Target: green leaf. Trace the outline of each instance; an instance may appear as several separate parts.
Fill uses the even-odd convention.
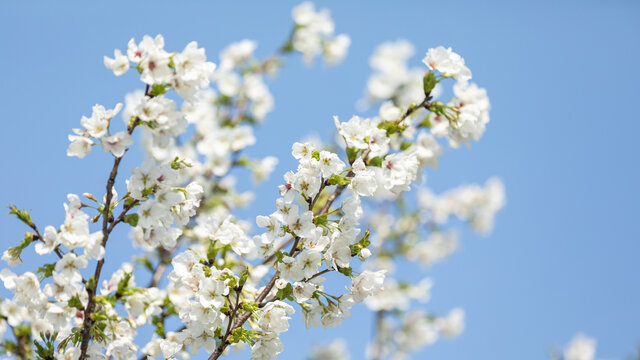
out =
[[[152,319],[152,324],[156,327],[155,332],[156,334],[162,338],[166,337],[165,336],[165,330],[163,318],[160,316],[153,316]]]
[[[403,142],[400,147],[400,150],[404,151],[405,150],[409,148],[412,144],[409,142]]]
[[[419,125],[420,126],[427,128],[430,128],[432,124],[431,123],[429,117],[429,115],[427,115]]]
[[[320,158],[320,153],[317,151],[315,151],[313,152],[311,157],[317,160],[318,162]]]
[[[278,251],[275,253],[276,259],[277,257],[277,262],[282,262],[283,260],[284,255],[282,251]]]
[[[155,189],[155,186],[153,186],[143,189],[142,193],[143,197],[145,197],[153,193]]]
[[[313,220],[314,224],[319,226],[322,225],[327,225],[328,221],[327,218],[327,214],[321,214],[323,215],[316,216]]]
[[[133,274],[129,272],[125,272],[123,277],[119,282],[117,288],[116,296],[119,297],[126,295],[129,286],[129,282]]]
[[[255,341],[256,334],[252,331],[241,327],[238,328],[234,329],[229,337],[228,341],[233,344],[233,343],[244,342],[253,345]]]
[[[177,170],[178,170],[185,167],[192,167],[192,165],[188,163],[176,156],[171,162],[170,165],[172,169]]]
[[[345,177],[337,174],[334,174],[329,177],[327,181],[329,185],[347,185],[351,182],[350,178]]]
[[[126,215],[124,219],[126,223],[127,223],[133,227],[137,226],[139,218],[138,214],[136,213],[132,213],[134,214],[130,214]]]
[[[57,332],[52,333],[46,332],[48,333],[41,333],[39,334],[42,340],[43,345],[38,342],[34,341],[34,344],[36,348],[36,353],[40,359],[47,360],[54,359],[54,354],[55,350],[54,343],[56,339],[58,334]]]
[[[349,147],[347,147],[346,150],[347,155],[349,163],[353,163],[356,160],[359,150],[355,148]]]
[[[166,93],[168,88],[171,86],[167,84],[153,84],[150,91],[150,95],[155,97],[156,96],[162,95]]]
[[[227,104],[231,102],[231,97],[221,94],[216,99],[216,104],[222,105]]]
[[[282,48],[282,52],[284,53],[288,53],[293,51],[294,49],[293,41],[291,40],[289,40]]]
[[[78,296],[76,295],[75,294],[68,302],[68,306],[72,308],[75,308],[79,310],[82,310],[83,308],[82,304]]]
[[[254,313],[259,309],[259,305],[253,302],[242,303],[242,309],[247,312]]]
[[[235,163],[236,164],[239,166],[246,166],[250,164],[250,160],[245,157],[240,157],[242,158],[237,159]]]
[[[365,233],[359,242],[363,247],[363,248],[368,246],[372,243],[371,242],[369,239],[370,235],[370,231],[368,230],[367,229]]]
[[[367,161],[367,165],[370,166],[381,167],[382,165],[382,161],[383,161],[382,157],[378,156],[377,156],[373,158],[372,158]]]
[[[433,90],[439,81],[437,80],[436,76],[433,72],[429,71],[430,72],[427,72],[423,78],[423,89],[426,96],[430,96],[431,91]]]
[[[16,215],[17,218],[29,226],[33,228],[34,224],[30,216],[30,211],[22,210],[18,209],[15,205],[10,205],[9,207],[10,211],[9,214]]]
[[[53,264],[44,264],[35,271],[40,274],[39,280],[45,279],[46,278],[51,277],[55,269],[55,263],[51,263]]]
[[[238,285],[239,287],[243,287],[247,280],[249,275],[248,266],[241,274],[240,279]]]
[[[459,109],[455,107],[448,106],[442,102],[434,102],[430,104],[428,109],[435,114],[443,116],[450,121],[457,120],[459,113]]]
[[[85,288],[89,291],[93,291],[91,290],[95,288],[95,280],[94,276],[91,276],[87,282],[86,281]]]
[[[383,129],[386,131],[386,135],[389,136],[396,133],[402,133],[407,127],[407,125],[402,125],[398,122],[392,121],[383,121],[378,124],[378,128]],[[411,107],[415,106],[416,105],[411,105]]]
[[[25,233],[25,238],[20,242],[19,246],[22,250],[23,249],[29,246],[33,241],[35,234],[28,232]]]
[[[291,283],[287,283],[286,287],[277,291],[276,296],[277,297],[281,300],[287,299],[291,301],[294,301],[293,294],[292,296],[293,291],[293,287],[292,287]]]
[[[211,263],[214,261],[217,255],[218,249],[215,248],[215,240],[210,240],[207,250],[206,256],[207,254],[207,260]]]
[[[349,267],[341,268],[342,267],[338,268],[338,271],[346,276],[351,277],[353,272],[352,268]]]
[[[131,197],[126,197],[124,200],[124,204],[125,206],[129,206],[133,203],[136,202],[134,201],[136,200]]]
[[[206,277],[210,277],[212,275],[211,268],[208,266],[204,266],[203,268],[203,272],[204,272]]]
[[[370,232],[368,229],[363,236],[356,244],[350,245],[351,255],[351,256],[355,256],[360,253],[360,251],[370,245],[371,241],[369,240]]]

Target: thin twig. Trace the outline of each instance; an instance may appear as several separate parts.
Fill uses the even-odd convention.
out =
[[[372,360],[380,360],[382,356],[381,344],[378,343],[377,335],[381,328],[383,323],[385,312],[383,311],[377,311],[375,314],[375,320],[373,328],[373,342],[374,350],[372,353]]]
[[[265,259],[261,264],[262,265],[264,265],[276,259],[276,253],[279,251],[281,251],[294,241],[295,237],[291,237],[279,246],[274,253]]]
[[[160,250],[159,263],[153,271],[152,278],[147,286],[149,288],[157,286],[160,281],[161,280],[165,270],[169,263],[169,261],[172,257],[172,255],[176,252],[180,245],[179,241],[168,251],[164,249]]]
[[[334,271],[334,269],[332,268],[328,268],[326,269],[321,271],[306,279],[301,280],[304,282],[307,282],[317,277],[329,272]]]
[[[91,335],[91,328],[93,324],[93,320],[91,316],[95,307],[95,297],[102,269],[105,259],[104,257],[97,262],[93,278],[93,286],[88,291],[88,300],[84,312],[84,317],[82,329],[82,333],[81,352],[79,358],[81,360],[87,358],[87,353],[89,342]],[[122,156],[115,158],[114,163],[107,182],[104,207],[102,215],[103,219],[102,230],[102,248],[106,247],[109,236],[115,225],[109,226],[110,214],[110,207],[113,195],[113,189]],[[128,129],[128,133],[131,134],[139,122],[137,118]],[[118,219],[123,219],[126,213],[133,206],[124,208]],[[148,93],[148,85],[147,90]]]
[[[276,273],[258,296],[255,302],[260,303],[267,295],[270,292],[279,276],[279,272]],[[249,318],[253,314],[250,312],[245,312],[237,319],[231,330],[227,329],[227,334],[231,333],[234,330],[244,325],[244,324]],[[219,358],[222,354],[228,345],[226,337],[215,350],[207,360],[214,360]]]
[[[16,354],[15,354],[18,359],[22,360],[26,360],[28,359],[27,352],[27,343],[28,337],[23,335],[18,335],[14,327],[10,326],[11,329],[13,334],[16,339],[16,351],[15,349]]]
[[[329,196],[324,205],[321,209],[316,215],[324,214],[328,211],[333,203],[342,193],[346,187],[346,185],[338,185],[338,186],[332,195]],[[361,156],[362,161],[366,161],[368,156],[370,152],[370,149],[366,149]],[[355,175],[353,171],[354,170],[350,170],[346,177],[352,177]]]
[[[139,202],[139,200],[134,200],[134,201],[125,206],[122,211],[120,215],[111,224],[108,229],[108,232],[111,233],[116,225],[124,220],[127,214],[127,212],[137,205]]]

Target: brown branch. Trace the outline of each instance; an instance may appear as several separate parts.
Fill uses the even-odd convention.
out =
[[[280,245],[278,247],[275,252],[264,260],[261,264],[262,265],[264,265],[272,261],[276,258],[276,254],[278,251],[282,251],[285,248],[295,240],[295,237],[292,237],[290,238]]]
[[[255,301],[257,303],[261,303],[268,294],[270,292],[279,276],[279,272],[276,273],[258,296]],[[229,345],[228,336],[222,339],[220,344],[211,355],[207,360],[214,360],[219,358],[227,347]],[[228,326],[226,334],[230,334],[234,330],[244,325],[244,324],[249,318],[253,314],[250,312],[245,312],[237,319],[234,325],[230,329]]]
[[[317,277],[329,272],[334,271],[334,269],[332,268],[328,268],[326,269],[321,271],[306,279],[301,280],[304,282],[307,282]]]
[[[269,282],[255,300],[255,303],[262,307],[274,299],[270,299],[264,305],[262,302],[275,285],[275,283],[279,277],[279,272],[276,272]],[[227,341],[229,336],[224,336],[220,344],[207,360],[214,360],[219,358],[229,344]],[[227,327],[227,334],[238,328],[243,326],[245,322],[249,319],[252,314],[251,312],[245,312],[237,319],[230,331]],[[297,236],[287,241],[286,243],[294,242],[294,243],[289,252],[289,256],[296,257],[301,251],[297,249],[298,244],[301,238]],[[318,198],[317,195],[310,204],[310,208],[313,208],[313,205]],[[364,156],[368,155],[368,151],[366,151]],[[324,273],[329,271],[325,271]]]
[[[262,305],[261,303],[272,289],[276,281],[279,277],[279,272],[276,273],[255,300],[256,304]],[[328,211],[330,207],[335,200],[343,191],[345,187],[344,185],[340,185],[332,195],[327,200],[322,208],[316,216],[324,214]],[[214,360],[219,358],[229,344],[228,344],[225,338],[208,359],[209,360]],[[301,252],[296,249],[301,238],[296,236],[287,241],[284,246],[292,241],[295,242],[289,252],[289,256],[296,256]],[[251,312],[244,312],[235,323],[231,331],[244,325],[251,315]],[[319,197],[318,193],[309,204],[309,208],[312,209]],[[366,159],[370,152],[368,148],[362,155],[363,162]],[[355,174],[351,170],[346,176],[352,176]],[[323,190],[325,186],[322,186],[319,192]]]
[[[15,354],[18,359],[22,360],[26,360],[29,358],[27,352],[27,345],[28,337],[24,335],[18,335],[15,328],[14,327],[9,325],[13,334],[16,339],[16,345]]]
[[[321,209],[316,215],[324,214],[328,211],[333,203],[342,193],[346,187],[346,185],[338,185],[336,189],[333,194],[329,196],[324,205]],[[371,149],[366,149],[361,156],[362,161],[366,161]],[[352,177],[355,175],[352,169],[345,177]]]
[[[231,333],[232,329],[232,324],[236,314],[240,306],[240,294],[242,290],[242,286],[236,289],[236,301],[232,311],[229,317],[229,320],[225,334],[221,340],[221,343],[216,350],[222,346],[222,344],[226,344]],[[227,297],[227,298],[231,307],[233,305],[228,295]],[[220,349],[220,353],[224,352],[224,348]]]
[[[429,92],[421,103],[417,105],[413,105],[409,107],[399,120],[396,121],[396,124],[399,123],[408,117],[413,113],[418,110],[418,109],[423,108],[429,109],[430,105],[429,101],[433,98],[432,97]]]
[[[380,360],[382,355],[381,353],[382,349],[381,348],[381,344],[378,342],[377,335],[381,328],[383,323],[385,312],[383,311],[377,311],[375,315],[375,320],[373,328],[373,345],[375,348],[373,355],[372,360]]]
[[[417,110],[424,107],[424,108],[428,109],[430,105],[429,101],[432,99],[429,93],[425,98],[420,104],[416,105],[410,106],[402,116],[396,123],[399,123],[404,120]],[[339,185],[331,196],[327,200],[322,208],[318,214],[322,214],[329,210],[330,207],[333,203],[341,194],[346,186],[347,185]],[[366,161],[370,151],[368,148],[362,155],[361,157],[363,161]],[[352,170],[345,177],[351,177],[355,175]]]
[[[179,247],[180,244],[179,241],[170,250],[166,250],[161,248],[158,250],[160,251],[159,258],[159,263],[153,271],[152,278],[147,286],[149,288],[157,286],[161,279],[168,265],[170,260]]]
[[[95,297],[102,269],[105,259],[104,257],[97,262],[93,278],[93,286],[88,291],[88,301],[84,311],[84,317],[82,329],[82,333],[81,352],[79,358],[81,360],[87,358],[87,353],[89,342],[91,335],[91,328],[93,324],[93,320],[91,316],[95,308]],[[113,190],[115,181],[122,157],[116,157],[107,182],[104,207],[102,215],[103,219],[102,228],[102,246],[106,247],[109,236],[115,225],[115,221],[109,227],[111,201],[113,197]],[[124,217],[127,211],[134,206],[129,206],[124,209],[118,218],[120,223]],[[128,129],[128,133],[131,134],[139,122],[137,118]]]
[[[123,221],[128,211],[132,209],[134,207],[139,203],[139,200],[134,200],[134,201],[125,206],[122,211],[120,215],[111,224],[108,229],[108,232],[111,233],[114,227],[119,223]]]
[[[289,252],[289,256],[293,256],[297,255],[296,251],[301,237],[297,236],[294,238],[294,243],[292,247]]]

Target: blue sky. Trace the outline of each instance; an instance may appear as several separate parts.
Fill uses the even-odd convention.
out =
[[[640,241],[637,205],[640,201],[637,138],[640,127],[637,113],[640,52],[638,45],[640,2],[631,1],[537,1],[533,2],[427,1],[324,1],[316,4],[331,9],[338,31],[351,35],[353,45],[345,62],[336,68],[302,66],[300,58],[288,58],[286,67],[270,86],[276,98],[276,109],[257,131],[258,143],[248,153],[283,157],[272,179],[259,189],[255,207],[242,215],[248,217],[271,212],[280,175],[295,165],[288,155],[290,144],[313,132],[323,135],[331,133],[332,115],[351,116],[369,73],[368,58],[378,43],[405,37],[417,47],[416,66],[427,47],[450,46],[465,57],[477,83],[487,88],[492,102],[491,122],[483,139],[470,148],[446,152],[436,173],[429,173],[428,184],[439,191],[468,182],[483,182],[492,175],[501,175],[507,187],[508,205],[498,216],[495,232],[488,238],[466,235],[460,252],[430,272],[436,282],[428,309],[442,312],[459,305],[467,310],[467,331],[457,340],[439,342],[414,358],[523,360],[544,358],[550,346],[566,344],[574,333],[583,332],[598,339],[598,358],[625,358],[640,341],[640,289],[638,285]],[[259,41],[258,54],[268,55],[290,31],[290,8],[298,2],[155,2],[108,1],[103,3],[1,2],[0,7],[1,85],[3,170],[0,179],[0,204],[14,203],[30,209],[39,226],[61,224],[66,193],[102,193],[111,157],[96,152],[84,160],[66,158],[67,135],[96,102],[111,107],[127,92],[141,87],[133,75],[117,79],[102,66],[102,56],[125,46],[130,37],[162,33],[169,49],[181,49],[188,41],[197,40],[213,59],[227,43],[246,38]],[[283,337],[286,348],[280,359],[298,359],[317,338],[347,337],[353,358],[358,360],[370,335],[371,319],[361,308],[338,330],[305,332],[299,321]],[[18,242],[25,229],[8,215],[0,215],[3,249]],[[142,156],[133,152],[123,164],[123,179]],[[110,270],[129,253],[108,260],[105,269]],[[128,242],[125,231],[119,241]]]

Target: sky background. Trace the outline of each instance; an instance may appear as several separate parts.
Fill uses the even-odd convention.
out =
[[[469,149],[445,152],[437,172],[428,174],[428,184],[438,191],[499,175],[506,183],[508,204],[498,216],[494,233],[486,238],[465,234],[460,251],[428,272],[436,282],[427,309],[442,313],[457,305],[466,309],[468,327],[461,337],[452,341],[442,341],[416,355],[415,359],[452,359],[523,360],[544,359],[551,346],[565,344],[579,331],[598,339],[598,359],[625,359],[640,341],[640,260],[639,205],[640,201],[637,138],[640,127],[637,108],[640,78],[640,1],[505,2],[457,1],[328,1],[315,4],[331,9],[337,32],[350,34],[353,43],[348,58],[338,67],[305,67],[299,57],[288,58],[285,69],[269,85],[276,99],[276,109],[256,132],[258,142],[248,154],[279,156],[282,160],[270,181],[260,187],[254,207],[240,215],[250,218],[273,211],[274,190],[284,172],[296,166],[290,156],[290,144],[312,133],[326,136],[332,132],[332,115],[351,116],[370,73],[368,59],[377,44],[402,38],[412,41],[418,51],[412,62],[417,66],[428,47],[450,46],[465,58],[476,82],[487,89],[492,102],[491,121],[483,138]],[[179,50],[195,39],[215,62],[225,44],[247,38],[259,41],[258,55],[267,56],[290,33],[290,9],[299,2],[208,2],[64,2],[2,2],[0,6],[0,69],[0,99],[2,119],[0,203],[29,208],[40,227],[61,224],[66,193],[102,193],[112,159],[98,149],[83,160],[66,157],[67,136],[96,102],[110,108],[128,92],[142,87],[133,73],[117,79],[102,64],[103,55],[112,56],[114,47],[124,49],[129,38],[163,33],[168,49]],[[283,339],[285,350],[279,359],[300,359],[318,339],[347,338],[353,359],[360,359],[371,334],[372,320],[361,305],[339,329],[305,331],[297,316]],[[19,242],[26,228],[12,217],[0,214],[2,250]],[[121,250],[104,265],[109,272],[131,256],[125,231],[107,245],[107,251]],[[132,152],[123,163],[119,190],[131,167],[141,162],[140,152]],[[24,262],[33,266],[34,256],[27,255]],[[32,270],[32,266],[22,266],[17,272]]]

